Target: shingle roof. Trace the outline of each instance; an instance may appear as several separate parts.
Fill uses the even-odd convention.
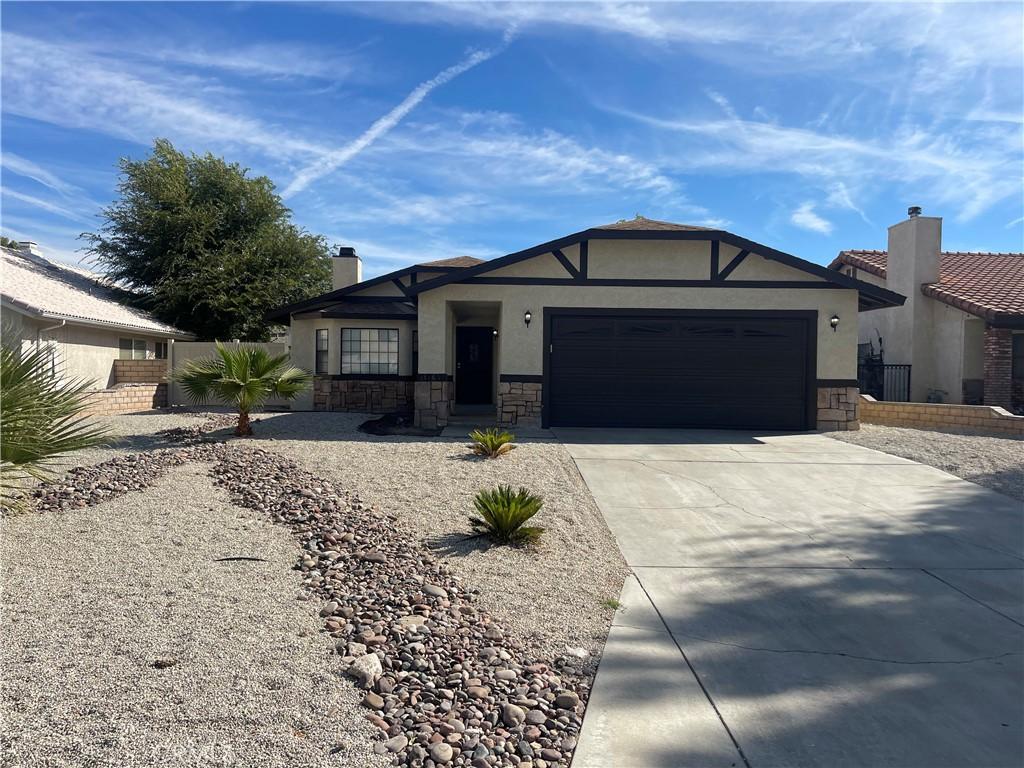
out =
[[[632,220],[621,220],[617,222],[598,226],[593,229],[612,230],[629,230],[682,231],[714,231],[709,228],[700,226],[681,224],[650,219],[638,215]]]
[[[483,262],[485,260],[470,256],[458,256],[454,257],[416,264],[415,267],[451,267],[462,268],[474,266]]]
[[[415,318],[417,314],[416,308],[412,303],[396,301],[348,303],[342,302],[322,308],[320,312],[323,317],[341,318],[350,317],[372,317],[377,316],[394,318],[403,317]]]
[[[120,303],[109,286],[103,284],[101,279],[82,270],[61,266],[36,255],[28,255],[12,249],[0,247],[0,264],[2,268],[2,288],[0,292],[5,300],[34,314],[50,317],[143,331],[175,337],[191,338],[191,335],[155,320],[151,315]]]
[[[934,283],[922,284],[921,289],[923,294],[977,316],[991,320],[1007,316],[1024,316],[1024,253],[958,252],[942,252],[940,256],[940,279]],[[841,264],[847,264],[884,278],[887,270],[887,252],[876,250],[850,250],[841,252],[830,266],[834,268]]]

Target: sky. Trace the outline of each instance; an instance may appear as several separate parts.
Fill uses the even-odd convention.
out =
[[[118,159],[145,157],[156,137],[169,138],[180,150],[215,153],[274,180],[297,224],[337,245],[353,245],[364,260],[364,276],[374,276],[418,262],[464,254],[492,258],[593,226],[636,216],[717,227],[816,262],[827,263],[843,248],[886,248],[886,227],[903,219],[910,204],[942,218],[945,250],[1021,251],[1024,232],[1024,3],[699,3],[503,4],[39,3],[3,2],[0,6],[2,41],[2,119],[0,123],[0,232],[17,240],[36,240],[46,255],[73,263],[86,259],[78,234],[100,227],[99,212],[116,197]]]

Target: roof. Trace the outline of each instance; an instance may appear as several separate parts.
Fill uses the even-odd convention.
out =
[[[638,215],[633,220],[620,220],[614,223],[599,226],[594,229],[609,230],[657,231],[714,231],[709,228],[700,226],[680,224],[651,219]]]
[[[116,298],[116,290],[104,282],[102,277],[84,270],[59,265],[38,255],[0,246],[0,263],[2,267],[2,287],[0,293],[5,301],[24,312],[58,320],[139,331],[176,338],[192,338],[192,335],[158,321],[146,312],[125,305]]]
[[[921,289],[923,294],[969,313],[990,321],[1024,317],[1024,253],[960,252],[941,252],[940,257],[940,277],[937,282],[922,284]],[[851,250],[841,252],[830,265],[834,270],[841,264],[848,264],[885,279],[887,272],[887,252],[875,250]]]
[[[407,301],[390,301],[350,303],[343,302],[320,309],[320,316],[332,318],[356,318],[381,319],[415,319],[417,312],[415,305]]]
[[[409,286],[407,293],[415,295],[452,283],[465,280],[546,253],[550,253],[591,240],[608,239],[664,240],[669,239],[714,241],[731,245],[739,249],[786,265],[817,277],[824,283],[858,291],[859,309],[863,311],[883,307],[902,305],[906,297],[890,290],[749,240],[723,230],[654,220],[638,216],[633,219],[597,226],[463,269],[453,270],[448,274]],[[577,281],[573,277],[558,282],[568,284]],[[710,281],[692,281],[703,284]],[[616,281],[623,285],[629,281]]]
[[[470,256],[460,256],[421,263],[414,266],[423,268],[428,267],[459,268],[471,267],[484,262],[484,260]]]

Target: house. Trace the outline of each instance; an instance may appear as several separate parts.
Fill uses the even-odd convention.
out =
[[[270,318],[290,323],[293,362],[315,372],[315,387],[300,408],[385,411],[412,407],[417,425],[444,426],[452,414],[492,413],[499,423],[551,426],[689,426],[770,429],[857,428],[857,314],[900,305],[904,299],[896,292],[720,230],[638,218],[588,229],[488,261],[466,257],[421,263],[364,282],[359,258],[351,248],[342,248],[334,259],[334,291],[278,309]]]
[[[888,229],[888,251],[850,250],[841,252],[829,266],[840,273],[906,295],[906,303],[859,316],[859,337],[864,349],[887,366],[909,366],[909,401],[996,405],[1018,412],[1024,412],[1024,253],[943,252],[941,245],[942,218],[921,216],[919,207],[911,207],[908,219]],[[882,392],[882,399],[908,399]]]
[[[52,351],[53,369],[56,375],[93,382],[95,393],[93,411],[104,413],[143,409],[165,404],[168,346],[175,339],[192,339],[191,335],[159,322],[146,313],[118,301],[117,291],[93,273],[46,260],[33,242],[21,242],[18,249],[0,247],[0,304],[3,314],[4,335],[17,338],[22,348],[47,348]]]

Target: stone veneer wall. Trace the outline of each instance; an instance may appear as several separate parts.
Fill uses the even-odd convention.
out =
[[[413,400],[413,384],[412,380],[394,379],[336,379],[326,376],[317,376],[314,380],[314,410],[325,411],[348,411],[378,413],[384,413],[411,409]]]
[[[450,413],[453,388],[453,382],[449,380],[417,380],[415,384],[415,409],[414,422],[415,426],[430,429],[447,426]]]
[[[498,423],[507,426],[520,424],[539,427],[541,423],[542,399],[542,384],[538,382],[503,381],[498,383],[497,404]]]
[[[820,386],[817,390],[817,429],[825,431],[847,431],[858,430],[860,425],[859,407],[860,403],[858,398],[859,390],[857,386]]]
[[[167,383],[145,383],[143,384],[119,384],[111,388],[91,393],[88,397],[88,403],[85,413],[95,416],[102,416],[136,412],[167,407]]]
[[[866,423],[934,430],[938,429],[963,432],[985,432],[1003,436],[1024,436],[1024,416],[1015,416],[1001,407],[945,404],[877,401],[869,395],[861,395],[861,419]]]
[[[133,383],[159,383],[168,381],[168,359],[141,359],[137,360],[125,359],[114,360],[114,380],[116,384]]]

